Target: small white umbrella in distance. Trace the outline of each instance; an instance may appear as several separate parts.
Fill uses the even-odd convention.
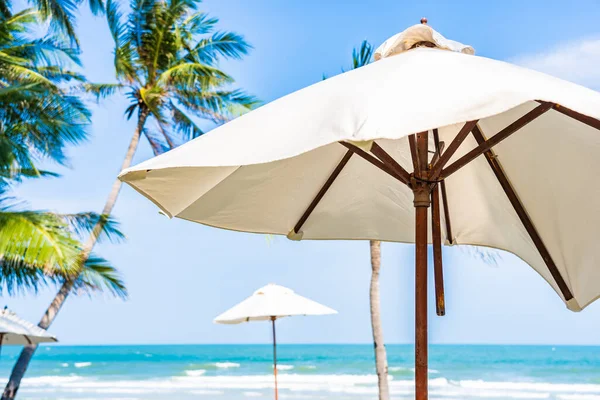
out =
[[[244,300],[222,314],[215,318],[214,322],[221,324],[238,324],[253,321],[272,321],[275,388],[275,399],[278,399],[277,380],[276,332],[275,325],[276,319],[284,317],[314,315],[322,315],[337,314],[335,310],[299,295],[289,288],[273,284],[269,284],[254,292],[253,295]]]
[[[57,339],[45,330],[21,318],[16,314],[7,308],[0,311],[0,346],[9,345],[25,345],[36,344],[46,342],[57,342]]]
[[[214,321],[221,324],[238,324],[243,322],[272,320],[273,317],[278,318],[302,315],[325,315],[338,313],[335,310],[299,295],[289,288],[273,284],[270,284],[255,291],[254,294],[217,317]]]

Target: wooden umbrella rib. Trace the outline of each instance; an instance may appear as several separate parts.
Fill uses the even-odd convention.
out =
[[[419,171],[422,173],[421,177],[425,177],[422,175],[426,175],[429,166],[428,163],[428,131],[426,131],[417,133],[416,137],[417,145],[417,160],[419,167]]]
[[[439,159],[436,163],[432,165],[432,170],[430,174],[430,180],[434,180],[438,178],[443,168],[463,142],[472,130],[475,125],[477,124],[478,120],[465,122],[465,124],[458,133],[452,141],[445,152],[440,155]]]
[[[408,140],[410,149],[412,162],[413,164],[413,168],[415,176],[420,177],[421,177],[417,151],[416,138],[414,134],[408,136]]]
[[[378,168],[390,175],[401,182],[407,185],[409,184],[404,178],[397,173],[395,171],[392,167],[382,162],[381,160],[352,144],[347,142],[338,142],[347,148],[351,151],[367,161]]]
[[[298,233],[312,212],[313,212],[317,205],[324,196],[335,180],[341,172],[350,159],[354,153],[352,150],[348,150],[324,184],[296,224],[294,228],[294,232]]]
[[[554,104],[552,108],[557,111],[578,121],[596,129],[600,130],[600,120],[593,118],[575,111],[566,107],[556,104]]]
[[[431,163],[430,161],[431,166],[435,165],[439,159],[440,158],[440,154],[443,152],[444,148],[444,142],[439,142],[439,138],[436,142],[436,149],[432,158]],[[432,130],[435,132],[434,135],[437,135],[437,129]]]
[[[559,271],[549,252],[529,216],[525,208],[511,184],[502,167],[500,162],[495,155],[492,150],[488,149],[484,154],[490,166],[518,216],[541,256],[566,301],[572,300],[573,296],[570,290]],[[472,132],[476,140],[480,145],[486,143],[485,136],[477,126]]]
[[[442,197],[442,204],[444,212],[445,219],[446,235],[447,241],[448,239],[449,244],[453,244],[454,240],[452,234],[451,222],[449,210],[449,206],[447,198],[446,186],[444,180],[442,180],[439,185],[440,185],[440,189]]]
[[[446,232],[446,237],[449,243],[452,244],[453,240],[448,202],[445,181],[441,180],[439,183],[443,209],[444,211],[444,216]],[[440,154],[443,150],[443,143],[439,139],[439,133],[437,128],[433,130],[433,137],[436,150],[436,154]]]
[[[433,258],[434,264],[434,279],[436,299],[436,312],[439,317],[445,315],[445,301],[443,275],[442,247],[441,238],[441,232],[439,190],[439,188],[436,184],[431,193],[431,203],[432,225]]]
[[[371,152],[377,157],[385,164],[389,166],[403,179],[404,183],[409,184],[410,180],[410,174],[392,157],[380,146],[375,142],[373,142]]]
[[[552,108],[553,104],[551,103],[543,103],[502,130],[492,137],[479,144],[479,145],[449,166],[443,169],[441,173],[442,178],[446,178],[470,162],[510,136]]]

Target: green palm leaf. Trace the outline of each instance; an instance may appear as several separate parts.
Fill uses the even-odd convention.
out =
[[[24,264],[47,271],[58,269],[70,274],[76,271],[72,260],[78,257],[81,250],[80,244],[70,233],[67,225],[61,217],[55,214],[41,211],[17,210],[15,206],[7,205],[7,200],[3,198],[0,202],[0,259],[2,264],[13,267]]]
[[[79,293],[105,292],[122,299],[128,298],[128,292],[122,279],[119,272],[106,260],[96,255],[92,254],[86,261],[80,274],[74,285],[74,289]]]

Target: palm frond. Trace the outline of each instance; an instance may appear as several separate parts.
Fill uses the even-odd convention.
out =
[[[6,186],[8,186],[14,183],[19,183],[25,178],[53,178],[61,176],[56,173],[49,171],[40,170],[36,168],[26,168],[14,167],[14,165],[11,167],[0,167],[0,192],[2,192]],[[0,165],[2,165],[1,161]]]
[[[105,11],[105,5],[103,0],[89,0],[89,4],[90,10],[94,15],[100,15],[104,13]]]
[[[363,40],[361,44],[358,49],[353,49],[352,61],[352,65],[353,69],[357,69],[370,63],[374,52],[374,48],[367,40]]]
[[[79,2],[76,0],[33,0],[33,2],[43,18],[50,21],[50,31],[59,34],[63,34],[70,39],[75,46],[79,47],[79,42],[76,35],[75,26],[75,13]]]
[[[75,284],[75,290],[78,292],[90,293],[95,292],[106,292],[116,297],[127,300],[128,292],[122,279],[118,271],[106,260],[96,255],[92,254],[86,261],[82,270]]]
[[[125,240],[125,235],[121,232],[119,223],[115,218],[108,216],[92,212],[81,212],[83,213],[67,214],[60,214],[60,217],[62,217],[76,235],[81,238],[88,236],[99,226],[102,228],[98,237],[98,241],[101,242],[105,239],[115,243]]]
[[[499,250],[487,247],[468,245],[461,245],[458,246],[460,250],[472,258],[480,261],[487,265],[497,266],[502,259],[502,255]]]
[[[193,111],[204,118],[209,119],[216,123],[223,123],[257,107],[260,103],[257,98],[240,90],[225,90],[221,91],[200,91],[196,92],[178,91],[176,97],[179,103],[188,109]]]
[[[219,57],[238,59],[247,54],[252,46],[246,42],[243,36],[233,32],[216,32],[211,37],[200,40],[196,46],[189,53],[186,58],[193,62],[201,62],[212,66],[217,61]]]
[[[136,81],[137,79],[133,58],[133,48],[128,40],[128,32],[127,25],[122,22],[123,15],[118,6],[117,2],[113,0],[108,0],[106,6],[106,12],[109,28],[115,44],[114,57],[114,62],[116,74],[118,78],[123,79],[130,83]]]
[[[28,292],[32,292],[36,293],[39,289],[47,286],[51,282],[55,282],[55,277],[44,272],[44,269],[32,266],[19,260],[14,260],[8,263],[0,259],[0,295],[10,295],[23,294]]]
[[[195,12],[190,15],[184,19],[178,28],[180,32],[186,32],[186,39],[193,40],[194,36],[207,34],[213,31],[215,26],[219,22],[218,18],[210,17],[207,13],[201,12]]]
[[[89,82],[82,85],[82,89],[86,92],[91,94],[95,96],[97,100],[103,99],[112,95],[116,93],[125,87],[124,85],[120,84],[90,83]]]
[[[45,270],[59,269],[67,273],[73,273],[75,267],[72,262],[79,254],[81,250],[80,244],[69,232],[65,223],[59,215],[41,211],[17,210],[15,206],[7,205],[7,199],[0,199],[1,210],[0,215],[0,262],[9,267],[25,264]]]
[[[199,128],[195,122],[174,104],[171,102],[170,107],[172,115],[172,120],[175,130],[180,133],[184,141],[188,141],[204,134],[205,132]]]
[[[149,143],[153,151],[154,155],[159,155],[165,153],[173,148],[165,139],[167,136],[159,129],[157,130],[153,129],[145,128],[143,132]]]
[[[190,62],[185,62],[174,66],[161,73],[158,79],[158,84],[165,86],[177,86],[191,88],[198,86],[203,87],[211,87],[224,85],[233,82],[232,78],[218,69],[202,63]]]

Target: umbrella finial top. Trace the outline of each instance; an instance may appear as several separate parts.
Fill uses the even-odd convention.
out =
[[[467,54],[471,55],[475,53],[474,49],[470,46],[445,38],[428,25],[428,19],[423,17],[420,24],[416,24],[401,32],[391,37],[376,49],[374,56],[375,61],[388,57],[397,55],[416,48],[425,47],[434,48]]]

